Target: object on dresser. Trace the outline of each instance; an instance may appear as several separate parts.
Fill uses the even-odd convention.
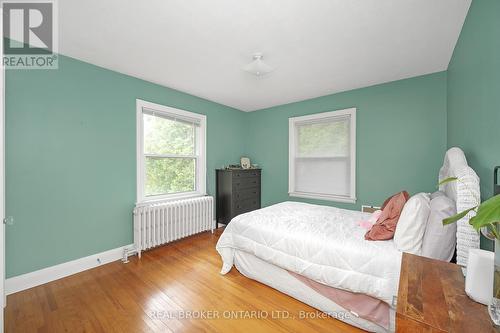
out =
[[[228,170],[237,170],[242,169],[241,165],[233,164],[228,165],[225,169]]]
[[[261,208],[261,169],[218,169],[216,172],[216,216],[217,228],[219,223],[228,224],[235,216]]]
[[[243,170],[242,166],[240,165],[232,164],[227,166],[224,166],[220,169],[229,170]],[[259,165],[257,164],[251,164],[249,168],[247,169],[260,169]],[[246,168],[245,170],[247,170]]]
[[[240,162],[241,168],[244,169],[249,169],[251,166],[250,159],[247,157],[241,157]]]

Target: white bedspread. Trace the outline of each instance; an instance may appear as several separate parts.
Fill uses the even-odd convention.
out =
[[[263,260],[282,268],[299,274],[329,286],[372,296],[391,304],[393,296],[397,295],[401,258],[401,253],[395,247],[393,241],[364,241],[365,230],[356,224],[361,219],[366,218],[370,214],[330,207],[294,202],[285,202],[235,217],[228,225],[218,241],[216,248],[223,260],[222,274],[229,272],[233,265],[234,249],[250,253]]]

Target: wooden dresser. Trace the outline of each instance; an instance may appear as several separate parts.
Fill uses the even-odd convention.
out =
[[[487,307],[470,299],[464,291],[465,280],[459,265],[404,253],[403,254],[396,313],[396,332],[409,332],[413,333],[424,332],[467,332],[476,333],[499,332],[493,326],[487,311]]]
[[[216,172],[216,212],[217,228],[219,223],[227,224],[237,215],[261,208],[261,169],[218,169]]]

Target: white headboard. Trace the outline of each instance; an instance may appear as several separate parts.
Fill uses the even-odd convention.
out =
[[[447,196],[456,202],[457,214],[480,203],[480,195],[479,178],[473,169],[468,166],[466,158],[463,152],[460,148],[454,147],[447,151],[444,159],[444,163],[439,173],[439,181],[451,177],[456,177],[460,180],[456,182],[451,182],[440,186],[440,190],[446,193]],[[475,248],[479,248],[480,242],[480,238],[479,233],[475,231],[469,223],[470,218],[476,214],[472,212],[457,222],[457,264],[465,267],[467,263],[469,249]]]

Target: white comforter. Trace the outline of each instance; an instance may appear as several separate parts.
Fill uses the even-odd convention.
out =
[[[401,254],[395,247],[393,241],[365,241],[364,236],[366,230],[356,225],[358,221],[369,216],[369,214],[330,207],[294,202],[285,202],[235,217],[228,225],[218,241],[216,248],[223,260],[222,274],[229,272],[233,265],[234,250],[241,250],[252,254],[259,258],[282,268],[302,275],[306,277],[329,286],[372,296],[391,304],[398,290]]]

